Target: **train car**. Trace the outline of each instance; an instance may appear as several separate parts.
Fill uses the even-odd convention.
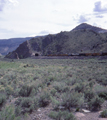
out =
[[[102,54],[100,53],[92,53],[92,56],[100,56]]]
[[[107,53],[102,53],[101,56],[107,56]]]

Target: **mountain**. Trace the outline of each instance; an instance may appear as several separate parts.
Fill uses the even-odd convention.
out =
[[[94,26],[90,25],[86,23],[83,23],[73,29],[74,30],[91,30],[98,33],[102,33],[107,32],[107,30]]]
[[[2,55],[6,55],[7,53],[11,52],[17,48],[20,44],[27,40],[29,40],[33,37],[28,37],[24,38],[18,38],[4,39],[0,39],[0,52]]]
[[[5,56],[8,58],[25,58],[33,56],[43,55],[60,55],[64,54],[79,53],[99,53],[106,52],[107,54],[107,30],[100,28],[89,25],[85,23],[84,23],[82,24],[81,24],[69,32],[61,32],[57,34],[53,35],[49,34],[49,35],[36,38],[31,38],[33,39],[28,40],[21,44],[19,46],[15,51],[11,52]],[[104,32],[101,32],[102,31]]]

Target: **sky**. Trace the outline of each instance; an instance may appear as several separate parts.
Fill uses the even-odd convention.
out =
[[[58,33],[62,31],[69,31],[76,27],[77,26],[82,23],[86,23],[90,24],[94,26],[100,27],[106,29],[107,29],[107,0],[0,0],[0,39],[4,39],[20,37],[26,37],[42,35],[53,34]]]

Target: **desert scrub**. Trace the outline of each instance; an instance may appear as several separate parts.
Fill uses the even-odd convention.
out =
[[[21,106],[17,106],[16,108],[15,106],[15,116],[20,116],[22,111],[22,110]]]
[[[65,84],[67,83],[61,82],[56,82],[56,80],[53,84],[53,88],[57,90],[57,92],[65,92],[69,91],[69,87]]]
[[[65,92],[67,93],[63,93],[62,96],[62,100],[61,105],[65,107],[66,110],[67,108],[70,112],[71,108],[72,107],[77,107],[81,108],[84,102],[84,97],[82,93],[74,92]]]
[[[2,93],[0,93],[0,109],[3,107],[6,102],[6,95]]]
[[[74,78],[68,78],[65,82],[68,86],[72,86],[73,85],[77,82],[76,81]]]
[[[91,89],[84,92],[84,97],[86,102],[90,102],[92,98],[93,99],[95,95],[95,94]]]
[[[14,69],[19,68],[20,64],[17,62],[10,62],[4,61],[0,61],[0,69],[1,69],[5,70],[9,68]]]
[[[98,96],[106,100],[107,100],[107,92],[106,91],[98,93]]]
[[[55,96],[55,95],[57,91],[56,89],[52,88],[50,92],[51,95],[54,96]]]
[[[50,96],[52,97],[50,97],[52,104],[54,110],[58,110],[61,103],[60,104],[60,100],[59,102],[55,97]]]
[[[50,94],[48,92],[45,92],[41,93],[41,94],[39,98],[38,97],[39,106],[42,107],[46,107],[50,102]]]
[[[13,88],[9,85],[7,85],[5,89],[6,89],[6,93],[8,96],[13,94],[14,92]]]
[[[5,92],[5,87],[2,85],[0,85],[0,92]]]
[[[16,117],[15,114],[15,108],[12,106],[7,106],[1,111],[0,112],[0,120],[20,120],[20,117]]]
[[[99,84],[95,84],[94,88],[93,88],[96,94],[102,93],[103,92],[107,92],[107,87]]]
[[[56,120],[76,120],[75,116],[70,112],[66,111],[62,111],[54,112],[56,111],[52,111],[49,113],[49,117],[50,117]]]
[[[89,109],[93,111],[97,111],[101,109],[101,105],[103,104],[104,100],[104,99],[97,96],[96,96],[92,99],[91,100],[88,104],[89,105]]]
[[[76,86],[75,87],[75,91],[84,93],[86,90],[90,89],[89,85],[81,82],[79,84],[78,82]]]
[[[25,97],[34,96],[35,94],[35,90],[33,86],[24,85],[24,87],[23,85],[19,92],[19,95],[23,97]]]
[[[35,98],[27,97],[23,97],[25,98],[19,98],[15,103],[16,106],[20,108],[17,108],[16,111],[18,111],[18,114],[25,114],[27,112],[31,113],[38,108],[38,100]],[[21,112],[20,110],[21,108]]]
[[[102,85],[106,86],[107,84],[107,76],[105,75],[101,75],[97,80],[97,82],[101,84]],[[101,76],[102,76],[102,77],[101,78]]]
[[[23,100],[21,102],[21,106],[23,109],[22,113],[23,112],[24,113],[28,112],[32,113],[36,108],[37,107],[35,103],[35,100],[31,98],[23,98]]]
[[[105,110],[102,112],[101,112],[100,116],[103,118],[107,118],[107,109]]]

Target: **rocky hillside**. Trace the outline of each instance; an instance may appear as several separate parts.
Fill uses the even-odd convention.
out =
[[[28,40],[21,44],[20,45],[16,50],[6,55],[7,58],[26,58],[31,56],[46,55],[55,55],[77,53],[98,53],[107,52],[107,30],[100,28],[89,25],[85,23],[84,23],[82,24],[81,24],[69,32],[61,32],[57,34],[53,35],[50,35],[52,34],[46,36],[35,38],[31,38],[33,39]]]

